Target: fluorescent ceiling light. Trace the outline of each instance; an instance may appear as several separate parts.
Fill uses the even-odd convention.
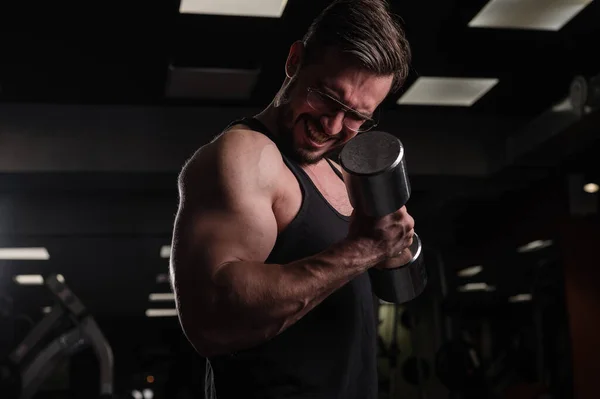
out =
[[[426,105],[449,106],[471,106],[498,83],[498,79],[492,78],[467,78],[445,77],[420,77],[406,92],[397,102],[400,105]]]
[[[583,190],[588,193],[595,193],[599,191],[599,185],[595,183],[589,183],[585,185],[584,184]]]
[[[46,306],[48,307],[43,307],[42,309],[42,313],[47,314],[51,312],[52,311],[52,307],[50,306]]]
[[[517,295],[509,297],[509,302],[513,303],[531,301],[532,299],[532,294],[521,294]]]
[[[0,248],[0,259],[7,260],[48,260],[50,257],[48,252],[46,248]]]
[[[160,252],[160,257],[163,258],[170,258],[170,255],[171,247],[167,245],[163,246],[162,245]]]
[[[181,0],[179,9],[180,13],[201,14],[218,15],[235,16],[264,17],[277,18],[281,17],[286,6],[287,0],[191,0]]]
[[[44,279],[42,275],[15,275],[14,280],[17,284],[24,285],[43,285],[44,283]]]
[[[458,276],[463,277],[470,277],[474,276],[478,274],[483,270],[482,266],[473,266],[461,270],[458,272]]]
[[[149,296],[149,300],[154,302],[159,301],[174,301],[175,299],[174,293],[151,293]]]
[[[470,27],[541,30],[558,31],[569,21],[583,9],[593,0],[491,0],[486,5],[467,25]]]
[[[177,316],[177,310],[175,309],[147,309],[146,312],[146,316],[149,317],[173,317]]]
[[[470,291],[494,291],[495,289],[496,288],[485,283],[470,283],[459,287],[459,291],[463,292]]]
[[[165,90],[167,98],[174,99],[198,99],[221,100],[246,100],[250,98],[260,73],[260,69],[239,69],[175,67],[171,66],[168,72],[168,77]]]
[[[550,240],[536,240],[518,248],[517,251],[521,253],[530,252],[546,248],[552,245],[552,241]]]

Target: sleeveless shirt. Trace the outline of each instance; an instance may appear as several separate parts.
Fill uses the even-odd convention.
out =
[[[251,349],[209,359],[214,373],[214,383],[217,399],[306,399],[377,399],[376,338],[376,320],[372,293],[368,272],[357,277],[329,296],[297,322],[272,339]],[[301,167],[282,153],[283,160],[298,181],[302,194],[301,206],[293,221],[278,236],[275,244],[265,263],[284,264],[317,254],[336,242],[345,238],[349,227],[349,218],[339,213],[324,197]],[[276,140],[261,122],[253,118],[245,118],[228,125],[243,124],[266,135],[277,144]],[[341,173],[327,159],[334,171],[342,179]]]

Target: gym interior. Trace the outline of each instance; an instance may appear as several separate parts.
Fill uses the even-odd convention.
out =
[[[254,115],[270,102],[286,75],[283,67],[291,42],[301,38],[312,20],[331,1],[222,1],[183,0],[160,2],[110,2],[77,4],[50,2],[4,2],[0,7],[0,315],[0,398],[112,398],[163,399],[204,398],[206,362],[188,342],[179,324],[169,274],[170,245],[178,202],[177,178],[183,164],[200,147],[208,143],[234,119]],[[420,238],[427,283],[422,292],[410,302],[398,304],[376,299],[380,399],[570,399],[597,398],[600,263],[596,251],[600,242],[599,194],[600,172],[600,68],[600,5],[598,1],[546,0],[439,0],[432,2],[392,1],[392,10],[401,17],[413,54],[410,74],[402,90],[382,104],[379,130],[393,134],[403,142],[411,193],[407,204]]]

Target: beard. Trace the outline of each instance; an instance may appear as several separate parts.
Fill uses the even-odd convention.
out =
[[[278,144],[283,155],[301,165],[310,165],[315,164],[324,158],[324,154],[316,154],[313,149],[302,147],[295,142],[294,129],[296,125],[301,124],[301,129],[306,130],[304,118],[295,118],[292,105],[292,92],[297,86],[297,80],[294,76],[276,97],[275,106],[279,110],[277,118]]]

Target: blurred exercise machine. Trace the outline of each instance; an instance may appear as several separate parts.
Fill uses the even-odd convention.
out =
[[[99,398],[111,398],[113,394],[113,356],[112,349],[93,317],[89,314],[83,304],[66,285],[61,277],[56,275],[51,275],[45,281],[46,287],[57,297],[57,302],[50,312],[36,325],[10,354],[6,360],[0,363],[0,397],[4,399],[31,399],[46,380],[63,360],[89,347],[93,349],[98,361],[100,372],[100,387]]]

